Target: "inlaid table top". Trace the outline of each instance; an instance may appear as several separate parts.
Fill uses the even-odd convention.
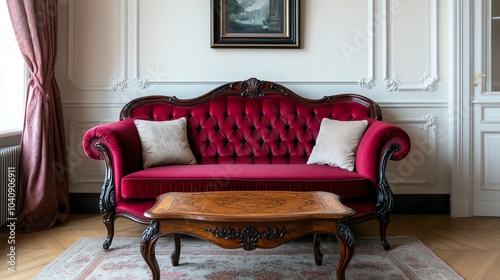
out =
[[[279,191],[212,191],[210,192],[197,192],[185,193],[173,192],[164,194],[158,197],[155,205],[143,214],[147,217],[153,219],[173,219],[178,218],[205,221],[224,221],[228,222],[237,221],[241,222],[262,221],[289,221],[309,219],[340,219],[353,215],[354,211],[340,203],[339,196],[326,192],[301,192]]]
[[[345,270],[354,253],[355,244],[352,232],[348,226],[347,221],[355,212],[341,203],[337,195],[326,192],[257,191],[210,191],[208,192],[171,192],[159,196],[154,206],[143,214],[151,219],[149,227],[144,232],[140,247],[142,256],[151,270],[153,279],[160,279],[160,270],[155,254],[155,245],[159,237],[168,234],[172,234],[174,238],[174,251],[171,256],[172,266],[178,266],[179,262],[181,246],[180,235],[185,234],[206,240],[226,249],[242,248],[248,252],[257,248],[268,249],[274,248],[285,242],[300,238],[309,234],[315,234],[313,249],[315,265],[321,265],[323,256],[320,250],[320,245],[317,233],[335,235],[339,241],[340,253],[336,271],[337,279],[345,279]]]

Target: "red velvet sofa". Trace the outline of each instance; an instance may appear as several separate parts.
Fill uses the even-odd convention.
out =
[[[106,161],[106,173],[99,204],[108,233],[103,248],[108,249],[113,239],[115,218],[124,217],[143,224],[148,224],[149,220],[143,216],[144,211],[153,205],[157,196],[166,192],[175,192],[237,190],[274,190],[327,191],[339,195],[343,203],[357,212],[348,222],[354,223],[370,219],[378,219],[380,227],[380,236],[383,247],[389,249],[386,232],[393,206],[393,196],[386,177],[386,168],[389,160],[401,160],[410,152],[410,137],[399,127],[383,122],[380,107],[373,101],[363,96],[352,94],[334,95],[315,100],[303,98],[280,84],[252,79],[224,84],[199,97],[191,99],[181,99],[165,96],[149,96],[136,99],[124,106],[120,114],[120,121],[94,127],[85,133],[83,140],[84,151],[90,158]],[[187,135],[190,147],[196,159],[197,165],[174,165],[160,166],[144,169],[140,138],[134,119],[158,121],[175,120],[183,117],[187,118]],[[313,148],[323,118],[345,121],[367,120],[368,124],[357,149],[353,172],[338,167],[316,164],[306,164]]]

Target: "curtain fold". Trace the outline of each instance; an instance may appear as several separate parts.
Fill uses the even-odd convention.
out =
[[[67,178],[67,165],[64,123],[60,93],[54,74],[57,48],[58,0],[7,0],[8,9],[20,49],[30,73],[30,78],[28,82],[24,125],[21,141],[21,150],[17,207],[17,220],[16,227],[21,230],[30,231],[43,230],[51,227],[57,222],[65,222],[69,211],[69,198]]]

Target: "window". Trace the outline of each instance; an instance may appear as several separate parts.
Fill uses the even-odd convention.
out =
[[[26,72],[25,63],[20,51],[15,37],[7,7],[6,1],[0,1],[0,136],[14,132],[18,132],[22,130],[24,118],[24,104],[26,92]]]

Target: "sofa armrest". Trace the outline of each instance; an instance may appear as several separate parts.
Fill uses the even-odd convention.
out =
[[[382,121],[375,120],[371,121],[361,141],[357,151],[355,164],[357,172],[370,179],[376,187],[376,191],[377,199],[374,206],[374,214],[379,221],[380,225],[381,242],[385,250],[389,250],[390,246],[385,235],[386,229],[390,221],[390,214],[393,210],[394,204],[393,194],[387,179],[386,171],[389,160],[393,160],[397,161],[406,157],[411,149],[411,142],[407,133],[399,127]]]
[[[384,163],[384,155],[389,152],[392,154],[388,155],[387,161],[392,160],[398,161],[405,158],[411,149],[411,142],[409,136],[402,128],[382,121],[375,120],[371,121],[360,142],[356,155],[355,165],[357,172],[370,179],[375,185],[381,182],[382,176],[385,176],[385,169],[387,162]]]
[[[106,164],[106,175],[105,182],[111,180],[108,184],[112,184],[116,191],[116,198],[121,200],[121,194],[120,190],[121,178],[136,171],[143,169],[142,160],[142,147],[137,129],[132,119],[120,121],[97,126],[92,128],[85,133],[83,139],[83,148],[86,154],[90,158],[100,160],[105,160]]]
[[[137,129],[132,119],[128,119],[120,121],[93,127],[84,134],[82,144],[85,152],[89,158],[100,160],[104,160],[106,165],[106,172],[99,200],[99,207],[102,214],[103,212],[103,222],[106,226],[108,231],[108,235],[106,240],[103,245],[103,249],[108,249],[112,242],[114,231],[114,222],[116,211],[116,202],[122,199],[121,192],[121,179],[126,175],[139,170],[143,169],[142,156],[142,147]]]

